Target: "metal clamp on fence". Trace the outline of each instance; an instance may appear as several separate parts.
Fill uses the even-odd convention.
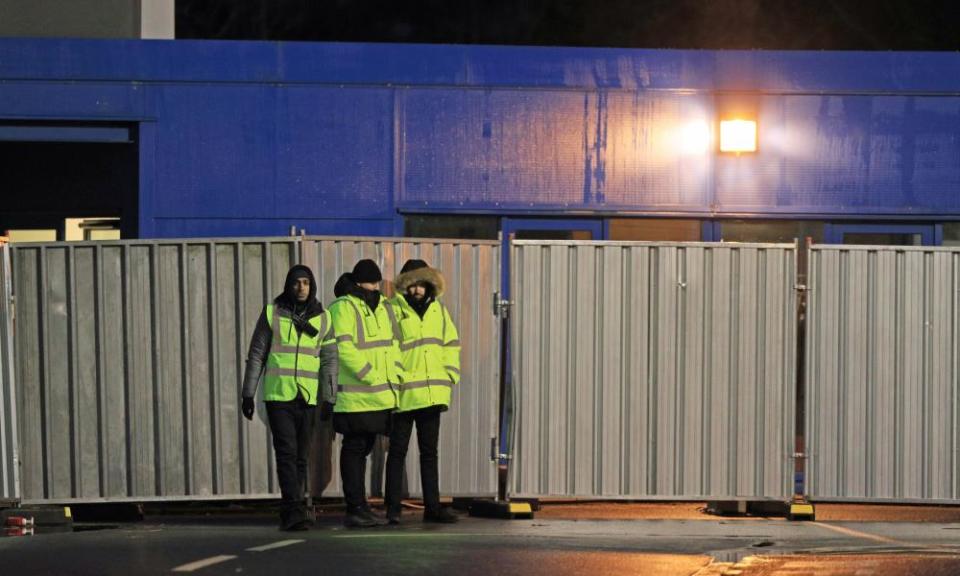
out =
[[[505,318],[509,317],[510,310],[514,303],[513,301],[501,298],[501,292],[493,292],[493,315]]]

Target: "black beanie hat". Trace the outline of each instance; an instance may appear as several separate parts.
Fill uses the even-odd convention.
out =
[[[312,276],[309,270],[304,267],[300,266],[301,267],[295,267],[290,270],[288,277],[288,282],[292,283],[301,278],[309,278],[312,282]]]
[[[400,273],[403,274],[415,270],[429,267],[427,263],[423,260],[419,259],[409,259],[403,266]]]
[[[358,261],[352,272],[353,279],[355,283],[370,282],[380,282],[382,279],[381,271],[375,262],[370,259],[363,259]]]

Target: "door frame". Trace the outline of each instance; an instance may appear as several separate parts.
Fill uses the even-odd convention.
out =
[[[520,230],[561,231],[573,230],[591,232],[593,240],[603,240],[606,232],[603,219],[555,218],[527,218],[503,217],[501,221],[501,260],[502,264],[501,275],[501,291],[502,297],[509,300],[510,296],[510,245],[513,235]]]

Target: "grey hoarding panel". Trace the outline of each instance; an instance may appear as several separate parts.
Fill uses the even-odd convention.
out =
[[[252,423],[242,419],[237,406],[248,342],[263,305],[280,291],[288,268],[302,253],[317,273],[322,302],[330,304],[335,278],[362,256],[379,260],[388,279],[395,271],[393,259],[421,256],[442,269],[450,283],[445,301],[463,333],[464,378],[441,428],[441,484],[446,493],[469,494],[493,492],[493,472],[486,459],[489,439],[496,427],[497,333],[489,302],[499,280],[499,249],[493,242],[466,243],[328,239],[244,239],[27,245],[14,248],[14,276],[19,303],[16,337],[24,502],[75,502],[109,500],[190,500],[273,496],[278,492],[271,442],[262,402]],[[328,422],[318,429],[318,456],[311,465],[313,494],[337,494],[339,486],[332,431]],[[407,467],[412,492],[420,491],[416,448],[412,448]],[[370,465],[371,475],[383,475],[382,452]]]
[[[63,243],[14,247],[14,275],[18,309],[16,331],[23,502],[180,499],[268,496],[277,492],[269,437],[261,405],[260,417],[249,424],[238,414],[239,388],[248,339],[264,303],[277,292],[298,248],[293,240],[248,240],[236,241],[191,241]]]
[[[462,382],[455,390],[450,408],[442,417],[440,444],[440,486],[445,495],[489,495],[496,491],[495,470],[489,462],[490,438],[496,435],[499,368],[499,323],[492,310],[492,294],[500,288],[500,251],[498,243],[489,241],[383,238],[341,238],[307,237],[303,242],[304,263],[314,270],[320,287],[319,296],[325,305],[333,301],[333,287],[340,275],[351,270],[358,259],[369,258],[377,262],[383,273],[385,294],[393,295],[392,281],[408,258],[421,258],[443,273],[447,283],[446,293],[442,298],[459,330],[462,347]],[[339,494],[338,443],[327,423],[318,430],[317,439],[327,457],[315,467],[314,478],[330,481],[323,494]],[[420,494],[419,454],[413,437],[407,457],[407,483],[411,494]],[[375,451],[368,474],[379,476],[383,465],[383,454],[386,444],[382,443]],[[380,488],[374,484],[370,493],[379,494]]]
[[[0,243],[0,500],[19,500],[19,487],[17,423],[17,411],[15,391],[14,343],[13,338],[13,297],[10,252],[9,245]]]
[[[809,310],[807,336],[807,444],[810,455],[808,490],[813,499],[959,502],[960,498],[958,398],[960,384],[960,250],[940,248],[816,246],[811,250]]]
[[[518,240],[512,245],[512,297],[516,303],[513,317],[512,378],[517,402],[512,487],[517,495],[635,498],[786,498],[791,491],[795,392],[795,247],[791,245],[534,242]]]

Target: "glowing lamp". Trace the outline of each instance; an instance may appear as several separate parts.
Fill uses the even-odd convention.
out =
[[[731,153],[757,152],[757,130],[756,121],[748,120],[722,120],[720,123],[720,152]]]

